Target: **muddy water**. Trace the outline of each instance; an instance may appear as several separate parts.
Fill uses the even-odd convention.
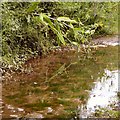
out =
[[[96,49],[92,49],[91,52],[85,53],[83,51],[79,53],[74,51],[62,51],[58,53],[53,53],[42,59],[38,58],[29,60],[24,66],[26,72],[22,73],[14,73],[10,75],[3,80],[3,97],[2,95],[3,103],[3,109],[2,114],[4,118],[17,117],[21,117],[44,118],[73,118],[77,113],[78,118],[85,117],[89,117],[93,111],[94,112],[97,107],[104,107],[109,105],[112,101],[115,102],[117,101],[118,79],[118,47],[108,46],[108,47]]]

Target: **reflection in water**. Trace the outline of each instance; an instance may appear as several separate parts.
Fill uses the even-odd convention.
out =
[[[83,107],[82,107],[80,115],[80,117],[85,118],[89,116],[93,111],[94,113],[96,109],[100,108],[104,108],[108,106],[108,105],[113,103],[114,102],[118,102],[117,96],[118,86],[118,70],[114,71],[110,71],[106,69],[105,70],[105,76],[101,78],[97,78],[99,79],[95,82],[95,87],[91,90],[89,100],[88,98],[87,104]]]
[[[85,116],[86,113],[85,108],[89,111],[89,110],[94,111],[94,106],[104,106],[108,105],[109,101],[111,102],[111,97],[116,96],[117,87],[118,71],[114,71],[118,68],[118,56],[117,52],[118,48],[116,47],[107,47],[105,48],[100,48],[96,50],[94,49],[89,53],[86,54],[82,53],[78,53],[74,51],[65,51],[58,54],[51,54],[45,58],[41,59],[37,58],[27,62],[27,68],[32,67],[33,71],[30,73],[16,73],[12,75],[14,77],[8,77],[3,82],[3,90],[2,88],[3,94],[3,117],[9,118],[10,117],[18,117],[49,118],[69,118],[75,116],[76,110],[79,105],[86,104],[87,106],[83,105],[83,111],[79,114],[83,117],[87,117]],[[88,112],[87,116],[90,114]]]

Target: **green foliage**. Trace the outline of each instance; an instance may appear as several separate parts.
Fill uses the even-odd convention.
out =
[[[2,3],[2,48],[3,50],[2,57],[5,65],[13,64],[12,65],[18,66],[18,63],[21,64],[30,57],[32,56],[44,54],[49,51],[50,47],[71,44],[79,46],[80,43],[86,43],[92,36],[100,34],[107,33],[110,27],[110,33],[113,29],[113,26],[117,25],[117,7],[117,3],[107,2],[109,3],[97,3],[91,2],[87,3],[81,2],[78,3],[74,2],[75,3],[67,2],[68,3],[60,2],[25,2],[5,2],[7,3]],[[107,17],[109,16],[110,18]]]
[[[98,34],[103,34],[104,32],[109,33],[117,33],[118,26],[117,28],[118,20],[118,3],[112,2],[99,2],[101,3],[97,2],[77,2],[73,3],[69,2],[67,3],[61,2],[63,3],[59,4],[59,11],[57,11],[57,14],[68,16],[68,14],[70,18],[75,19],[82,22],[85,25],[90,25],[96,23],[98,23],[102,25],[102,29],[100,25],[100,28],[99,26],[96,32]]]

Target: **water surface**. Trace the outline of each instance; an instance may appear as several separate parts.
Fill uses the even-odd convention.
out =
[[[42,59],[38,58],[29,60],[24,66],[26,71],[25,73],[15,73],[10,76],[3,81],[3,118],[16,117],[22,117],[45,118],[72,118],[77,113],[79,113],[79,117],[85,117],[89,116],[89,114],[94,111],[95,106],[104,106],[108,105],[111,101],[110,97],[117,99],[116,94],[117,96],[117,89],[118,81],[117,83],[118,76],[117,78],[118,64],[118,46],[112,47],[109,46],[104,48],[94,49],[86,53],[82,50],[80,53],[73,51],[62,51],[58,53],[55,52]],[[81,107],[86,105],[87,111],[91,111],[91,112],[87,112]],[[84,115],[87,113],[87,116]]]

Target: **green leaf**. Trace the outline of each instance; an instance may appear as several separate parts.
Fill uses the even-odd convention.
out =
[[[27,20],[28,23],[30,23],[30,15],[28,15]]]
[[[74,35],[75,39],[77,39],[80,33],[84,33],[85,32],[81,29],[83,28],[73,28]]]
[[[90,30],[86,30],[88,31],[85,31],[85,34],[90,34]]]
[[[58,33],[57,35],[59,39],[63,44],[64,46],[66,43],[63,37],[62,33]]]
[[[41,22],[45,23],[45,22],[49,25],[51,29],[57,36],[59,41],[58,42],[60,41],[62,43],[65,45],[65,41],[61,32],[59,24],[56,20],[55,22],[56,26],[56,29],[52,21],[50,20],[49,16],[45,15],[47,14],[42,13],[41,12],[40,17]]]
[[[41,21],[43,21],[43,14],[41,12],[40,16],[39,16]]]
[[[83,35],[85,32],[83,28],[73,28],[73,31],[76,33],[81,32]]]
[[[92,36],[95,32],[95,30],[91,30],[91,34]]]
[[[54,26],[52,22],[49,17],[50,16],[45,15],[47,14],[42,13],[40,14],[41,18],[41,20],[43,16],[43,21],[47,22],[50,27],[54,29]]]
[[[59,31],[57,32],[61,32],[60,27],[60,23],[59,25],[58,21],[55,20],[54,22],[57,30]]]
[[[78,23],[74,20],[72,20],[68,17],[58,17],[57,20],[60,21],[69,22],[74,23]]]
[[[73,28],[75,27],[70,23],[70,27]]]
[[[40,2],[31,2],[31,3],[28,9],[27,10],[28,14],[29,13],[35,10],[37,7],[39,3]]]
[[[73,45],[78,46],[80,45],[76,42],[71,42]]]

